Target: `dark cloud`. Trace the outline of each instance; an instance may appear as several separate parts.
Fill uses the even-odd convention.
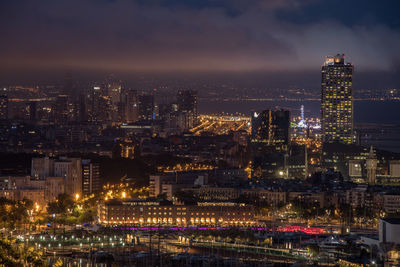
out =
[[[318,68],[326,55],[344,52],[361,69],[390,71],[399,61],[400,36],[397,16],[383,17],[383,9],[394,15],[389,3],[372,5],[369,1],[363,1],[364,5],[357,1],[289,0],[220,0],[175,0],[171,1],[161,0],[68,0],[63,1],[45,0],[37,1],[25,0],[3,1],[0,5],[0,37],[0,55],[3,69],[73,69],[127,71],[134,70],[289,70]],[[361,19],[347,17],[357,8],[358,12],[352,15]]]

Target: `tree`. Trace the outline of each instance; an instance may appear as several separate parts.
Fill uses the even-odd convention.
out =
[[[41,251],[35,251],[33,247],[24,248],[23,246],[19,246],[14,239],[12,240],[1,238],[0,241],[0,266],[47,266],[46,259]]]
[[[311,244],[307,246],[307,248],[308,252],[314,256],[315,256],[319,255],[320,251],[320,249],[318,245],[314,244]]]
[[[74,207],[74,203],[73,197],[67,194],[60,194],[55,202],[50,202],[48,203],[48,207],[47,209],[49,214],[65,214],[69,210],[71,211]]]

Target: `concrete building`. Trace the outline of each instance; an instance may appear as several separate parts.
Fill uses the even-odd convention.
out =
[[[362,170],[363,162],[360,160],[349,160],[349,177],[352,178],[362,178],[363,174]]]
[[[259,201],[264,201],[275,206],[286,203],[288,198],[288,194],[287,192],[277,191],[271,191],[263,189],[243,189],[241,194],[249,198],[255,198],[261,200]]]
[[[59,195],[64,193],[65,191],[65,186],[64,177],[46,177],[45,182],[45,198],[46,202],[48,202],[55,201]]]
[[[91,194],[100,192],[101,190],[100,169],[100,165],[97,163],[92,162],[89,160],[82,160],[82,191],[83,195],[87,196]]]
[[[64,177],[65,181],[65,193],[71,195],[78,194],[82,195],[82,164],[80,158],[69,158],[62,157],[54,162],[54,176],[60,177]]]
[[[231,188],[215,187],[202,186],[195,191],[195,195],[202,200],[211,201],[209,200],[227,201],[231,201],[237,199],[239,196],[239,190],[235,188]]]
[[[396,178],[400,177],[400,160],[391,160],[390,163],[390,169],[389,174],[390,172],[390,177],[395,178]]]
[[[385,194],[384,196],[383,194],[383,208],[386,213],[392,213],[390,214],[396,213],[400,213],[400,195]]]
[[[139,119],[138,106],[138,102],[137,91],[135,90],[128,90],[126,93],[126,110],[125,108],[126,116],[126,123],[133,123],[138,121]]]
[[[36,157],[38,158],[32,158],[31,165],[31,176],[36,178],[37,179],[43,179],[49,176],[52,176],[54,171],[54,159],[50,159],[49,157],[40,157],[42,158]]]
[[[161,194],[166,194],[168,199],[172,199],[172,194],[176,192],[178,188],[189,187],[196,185],[200,186],[208,183],[208,174],[205,172],[199,172],[193,171],[195,172],[184,172],[164,173],[156,175],[150,175],[149,182],[149,197],[156,197]],[[169,184],[171,186],[165,186]]]
[[[154,120],[155,118],[155,111],[154,96],[152,95],[139,95],[137,99],[138,99],[138,119],[141,120]]]
[[[380,219],[379,222],[379,241],[383,243],[391,243],[400,244],[400,219],[398,218],[388,218],[386,219]]]

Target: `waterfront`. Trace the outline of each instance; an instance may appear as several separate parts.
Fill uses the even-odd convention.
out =
[[[382,101],[360,100],[354,100],[354,120],[355,128],[359,134],[360,138],[360,144],[366,146],[373,146],[379,149],[400,153],[400,145],[398,141],[400,137],[400,120],[398,114],[400,107],[400,101]],[[249,116],[251,111],[257,111],[267,109],[286,109],[291,111],[292,116],[300,116],[300,107],[304,104],[304,112],[306,117],[320,118],[320,100],[300,100],[296,101],[292,100],[288,101],[264,100],[239,100],[235,101],[231,100],[227,101],[199,100],[199,111],[202,113],[235,113],[237,112]]]
[[[228,113],[241,113],[249,116],[251,110],[256,111],[272,108],[277,109],[281,108],[290,110],[294,116],[299,116],[301,104],[305,106],[305,116],[316,117],[320,117],[320,99],[310,100],[300,100],[296,101],[292,100],[288,101],[274,100],[239,100],[219,101],[200,99],[198,105],[199,113],[212,114],[218,114],[223,112]],[[397,116],[400,109],[400,101],[382,101],[360,100],[354,100],[354,118],[355,124],[362,123],[371,123],[400,124],[400,118]]]

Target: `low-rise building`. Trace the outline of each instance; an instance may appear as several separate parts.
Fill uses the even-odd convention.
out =
[[[380,219],[379,222],[379,242],[386,243],[391,243],[400,244],[400,218],[388,218],[384,219]]]
[[[384,196],[383,194],[383,208],[386,213],[400,213],[400,195],[396,194],[396,195],[389,194],[385,194]]]
[[[132,225],[176,225],[180,226],[201,225],[232,225],[236,226],[245,225],[250,225],[255,223],[254,210],[253,206],[240,204],[223,202],[219,203],[211,202],[198,203],[197,205],[163,205],[160,201],[148,199],[146,200],[140,200],[136,199],[128,200],[112,199],[112,200],[101,202],[98,207],[98,223],[105,225],[119,225],[123,224]]]
[[[242,194],[246,197],[258,199],[261,201],[263,201],[276,206],[280,204],[285,204],[287,200],[287,192],[277,191],[273,191],[262,189],[244,189],[242,190]]]

